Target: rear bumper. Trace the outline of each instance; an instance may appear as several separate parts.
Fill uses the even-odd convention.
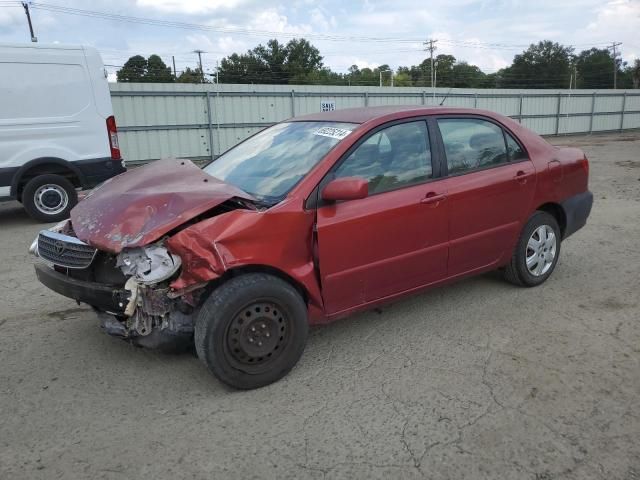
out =
[[[584,226],[591,211],[593,200],[593,195],[589,190],[561,202],[561,205],[564,211],[566,219],[566,226],[563,238],[566,238]]]
[[[63,274],[44,264],[36,263],[35,269],[38,280],[47,287],[59,294],[77,301],[85,303],[103,311],[119,315],[123,313],[129,299],[130,292],[123,289],[114,288],[102,284],[74,279]]]
[[[74,162],[82,174],[82,187],[86,189],[92,188],[108,179],[126,171],[122,160],[114,160],[108,157],[84,160]]]

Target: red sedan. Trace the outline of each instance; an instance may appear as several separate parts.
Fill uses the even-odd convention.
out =
[[[528,288],[541,284],[554,272],[562,241],[585,224],[593,202],[588,187],[588,161],[580,149],[554,147],[510,118],[483,110],[392,106],[334,111],[294,118],[263,130],[233,148],[201,170],[187,160],[162,160],[123,174],[95,189],[71,212],[71,220],[40,233],[31,249],[43,262],[36,262],[36,272],[41,282],[58,293],[93,306],[107,332],[143,346],[187,345],[194,340],[198,356],[221,381],[238,388],[256,388],[278,380],[296,364],[304,349],[309,324],[324,323],[456,279],[500,268],[508,281]]]

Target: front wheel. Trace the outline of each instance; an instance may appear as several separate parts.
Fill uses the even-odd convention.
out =
[[[553,271],[559,258],[561,238],[561,233],[557,222],[553,216],[543,211],[537,211],[532,215],[522,231],[511,260],[505,269],[504,274],[506,280],[516,285],[530,287],[536,286],[546,281]]]
[[[45,174],[34,177],[25,186],[22,193],[22,202],[28,214],[33,218],[42,222],[56,222],[68,218],[70,210],[77,204],[77,193],[72,183],[67,179],[59,175],[51,174]]]
[[[240,389],[258,388],[277,381],[289,372],[299,360],[305,347],[308,331],[306,304],[297,290],[280,278],[268,274],[253,273],[236,276],[218,287],[204,303],[196,319],[195,334],[195,345],[198,356],[218,379],[230,386]]]

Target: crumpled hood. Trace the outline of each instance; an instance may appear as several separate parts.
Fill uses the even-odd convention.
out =
[[[107,181],[92,191],[71,212],[71,220],[75,234],[81,240],[101,250],[118,253],[124,248],[143,246],[156,240],[166,233],[197,216],[234,197],[253,200],[251,196],[239,189],[214,178],[188,160],[174,159],[163,159],[131,170]]]

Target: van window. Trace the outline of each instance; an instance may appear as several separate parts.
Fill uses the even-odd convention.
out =
[[[63,64],[0,62],[0,96],[3,100],[0,110],[0,120],[72,117],[89,106],[92,101],[92,92],[83,66],[76,64]]]

